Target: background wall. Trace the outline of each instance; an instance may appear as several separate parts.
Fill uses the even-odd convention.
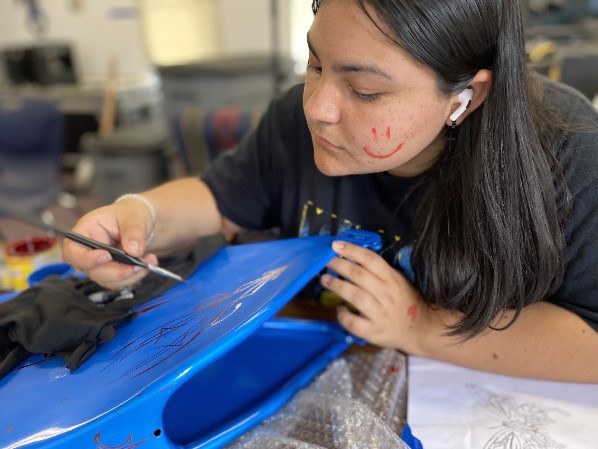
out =
[[[46,33],[39,39],[26,27],[27,9],[23,0],[0,0],[0,47],[30,44],[36,42],[67,40],[73,43],[78,73],[84,83],[93,83],[101,80],[105,72],[108,59],[113,55],[118,59],[120,77],[142,77],[152,70],[152,60],[164,64],[173,64],[222,55],[237,55],[251,53],[269,53],[272,48],[271,38],[272,24],[270,16],[271,0],[37,0],[47,19],[48,28]],[[303,11],[300,38],[304,42],[306,28],[303,23],[310,14],[310,0],[277,0],[279,12],[280,47],[283,54],[290,55],[298,51],[293,49],[291,26],[291,11]]]
[[[119,71],[122,77],[143,77],[150,69],[150,64],[142,37],[139,16],[135,0],[40,0],[39,4],[47,19],[47,32],[40,38],[35,37],[26,26],[27,10],[22,0],[0,0],[0,47],[58,40],[67,40],[73,42],[78,74],[84,82],[91,82],[102,77],[105,72],[108,59],[113,55],[118,59]]]
[[[222,42],[222,53],[228,55],[236,55],[244,53],[262,53],[271,51],[271,31],[272,23],[270,15],[271,5],[271,0],[217,0],[220,27]],[[295,0],[278,0],[280,42],[282,53],[290,54],[290,5]],[[306,9],[309,9],[310,0],[298,0],[306,5]]]
[[[169,65],[176,64],[213,57],[219,54],[221,45],[218,28],[217,18],[218,12],[217,3],[213,0],[138,0],[141,11],[141,19],[144,38],[151,60],[162,65]]]

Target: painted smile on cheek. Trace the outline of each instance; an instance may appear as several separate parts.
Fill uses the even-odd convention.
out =
[[[390,157],[399,151],[403,146],[403,142],[395,148],[387,152],[377,153],[372,152],[369,146],[364,147],[364,151],[369,157],[377,159],[384,159]],[[373,137],[374,141],[378,141],[378,133],[376,128],[372,128],[371,130]],[[391,135],[391,131],[390,127],[387,127],[385,135],[387,140],[390,140]]]

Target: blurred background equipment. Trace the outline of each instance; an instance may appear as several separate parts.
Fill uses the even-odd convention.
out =
[[[172,66],[159,66],[158,70],[162,80],[164,95],[165,106],[171,114],[176,112],[187,106],[219,107],[232,106],[247,108],[260,108],[264,110],[282,84],[295,79],[293,72],[293,64],[290,59],[271,55],[263,55],[255,54],[247,56],[230,56]]]
[[[527,5],[529,24],[526,31],[528,51],[532,65],[537,70],[555,81],[562,82],[576,88],[591,100],[598,95],[598,19],[598,0],[528,0]]]
[[[143,191],[172,178],[172,158],[173,154],[169,133],[165,126],[159,123],[147,123],[120,128],[107,135],[103,135],[96,133],[88,133],[83,136],[81,142],[81,150],[85,156],[89,157],[93,167],[91,182],[91,194],[102,203],[110,203],[123,193]]]
[[[48,18],[43,9],[41,8],[39,0],[21,0],[25,5],[27,9],[26,22],[26,28],[35,36],[39,37],[46,33],[49,27]]]
[[[16,85],[31,83],[43,85],[64,84],[73,84],[77,83],[74,60],[70,44],[63,42],[45,42],[41,44],[14,46],[7,46],[0,52],[4,68],[10,82]]]
[[[53,101],[40,98],[0,99],[0,201],[31,210],[44,208],[56,201],[60,186],[60,157],[64,148],[64,117]]]

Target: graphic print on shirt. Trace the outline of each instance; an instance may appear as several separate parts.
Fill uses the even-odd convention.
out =
[[[412,245],[403,241],[401,236],[381,228],[377,229],[364,229],[361,224],[353,221],[349,218],[339,216],[336,212],[324,209],[310,200],[305,202],[302,208],[301,219],[299,226],[298,236],[303,237],[313,235],[337,235],[348,229],[363,229],[378,233],[381,237],[383,246],[379,253],[382,256],[393,266],[400,269],[413,283],[415,277],[411,262]]]

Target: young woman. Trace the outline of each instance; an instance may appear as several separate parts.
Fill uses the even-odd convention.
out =
[[[527,67],[518,2],[490,0],[314,0],[315,19],[307,37],[310,51],[306,81],[273,102],[257,130],[234,151],[218,159],[201,179],[181,179],[88,213],[74,230],[107,243],[120,243],[126,251],[153,263],[159,255],[191,243],[199,236],[222,232],[229,238],[243,228],[260,229],[279,227],[283,236],[337,233],[348,227],[378,231],[385,240],[380,254],[348,244],[334,244],[338,256],[328,266],[342,277],[321,276],[321,284],[353,305],[359,313],[340,307],[337,319],[349,331],[375,344],[483,370],[527,377],[598,383],[598,239],[598,145],[596,137],[598,113],[575,91],[532,75]],[[146,273],[112,262],[106,253],[65,242],[64,258],[106,286],[117,289],[137,281]]]

